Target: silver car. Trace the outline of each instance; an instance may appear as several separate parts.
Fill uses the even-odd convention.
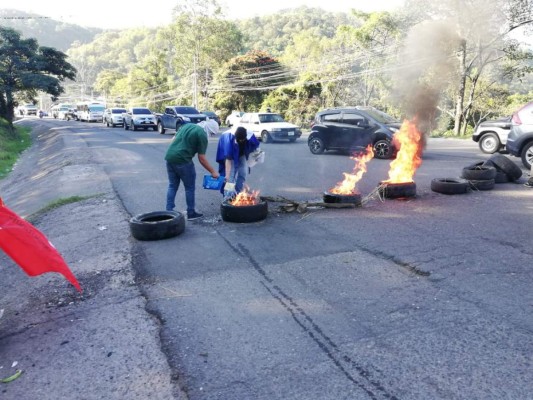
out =
[[[103,119],[103,123],[108,127],[123,126],[123,119],[122,114],[128,111],[124,108],[109,108],[104,111]]]
[[[472,140],[478,143],[481,151],[488,154],[492,154],[504,148],[511,128],[511,116],[506,117],[495,120],[490,120],[484,121],[476,125]]]

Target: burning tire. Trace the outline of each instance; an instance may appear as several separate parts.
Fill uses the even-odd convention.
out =
[[[268,205],[266,201],[260,201],[258,204],[242,206],[234,206],[225,201],[221,205],[221,215],[223,220],[227,222],[247,223],[260,221],[266,218],[268,213]]]
[[[185,228],[185,219],[182,213],[173,211],[156,211],[151,213],[142,214],[132,217],[129,222],[130,230],[132,235],[135,239],[144,241],[159,240],[174,237],[182,233]]]
[[[491,166],[477,165],[475,166],[468,166],[463,169],[462,174],[462,178],[469,180],[478,180],[476,181],[485,180],[491,180],[495,178],[496,174],[496,168]]]
[[[416,197],[416,182],[394,183],[380,182],[380,188],[379,193],[385,198],[394,199],[392,198],[397,198]]]
[[[379,159],[389,159],[393,156],[394,149],[392,145],[389,141],[385,140],[379,140],[373,145],[373,149],[375,157]]]
[[[481,190],[479,191],[491,190],[494,188],[495,184],[495,179],[489,179],[487,180],[470,180],[468,181],[470,186],[473,190]]]
[[[436,178],[431,181],[431,190],[438,193],[445,194],[461,194],[466,193],[469,186],[468,181],[462,179],[452,178]]]
[[[522,172],[520,168],[512,161],[505,156],[500,154],[496,154],[492,156],[488,160],[494,165],[496,169],[502,171],[508,176],[511,181],[516,181],[522,176]]]
[[[361,205],[361,194],[351,194],[347,195],[341,194],[336,194],[328,192],[323,193],[323,199],[324,203],[335,203],[354,204],[357,206]]]

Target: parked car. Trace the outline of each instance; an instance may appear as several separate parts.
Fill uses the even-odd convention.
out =
[[[166,106],[163,114],[156,114],[157,128],[160,134],[164,134],[167,129],[171,129],[174,133],[178,128],[178,124],[182,121],[186,121],[194,123],[198,123],[207,119],[207,116],[199,112],[196,108],[189,106]]]
[[[212,119],[216,121],[219,126],[221,125],[221,120],[220,118],[215,112],[211,111],[201,111],[201,113],[205,115],[210,119]]]
[[[122,114],[123,122],[123,126],[125,130],[129,130],[130,128],[134,131],[141,128],[145,130],[151,128],[155,131],[157,130],[157,126],[156,117],[152,112],[152,111],[145,107],[132,107]]]
[[[522,162],[525,167],[530,170],[532,168],[533,160],[533,101],[525,105],[512,115],[510,132],[506,144],[506,148],[509,153],[514,156],[521,157]]]
[[[245,113],[236,125],[237,126],[242,126],[251,132],[264,143],[268,143],[277,140],[288,140],[289,142],[293,142],[302,135],[301,128],[296,125],[286,122],[280,114],[274,113]]]
[[[244,112],[240,111],[233,111],[231,114],[226,117],[225,123],[228,127],[232,127],[232,126],[237,124],[241,119],[241,118],[244,114]]]
[[[479,147],[481,151],[488,154],[492,154],[504,148],[511,128],[511,115],[500,119],[484,121],[476,125],[472,139],[475,142],[479,143]]]
[[[114,127],[118,125],[123,126],[123,119],[122,114],[127,112],[128,111],[124,108],[108,108],[104,111],[103,118],[103,123],[108,127]]]
[[[393,158],[395,151],[392,142],[394,133],[399,130],[401,123],[393,117],[372,107],[350,107],[346,108],[333,108],[320,111],[316,114],[311,127],[311,132],[308,138],[308,145],[312,154],[320,154],[327,150],[355,151],[364,149],[372,143],[375,157],[382,159]]]
[[[31,104],[27,104],[20,106],[18,109],[20,115],[25,116],[33,115],[37,116],[38,110],[38,109],[35,105]]]

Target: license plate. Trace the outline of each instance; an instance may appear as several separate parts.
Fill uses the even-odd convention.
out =
[[[288,136],[294,136],[294,131],[289,131],[288,134]]]

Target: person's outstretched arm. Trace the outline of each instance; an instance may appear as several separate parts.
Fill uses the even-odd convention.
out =
[[[214,179],[217,179],[219,177],[219,173],[211,166],[205,155],[206,154],[198,154],[198,159],[200,163],[211,175]]]

